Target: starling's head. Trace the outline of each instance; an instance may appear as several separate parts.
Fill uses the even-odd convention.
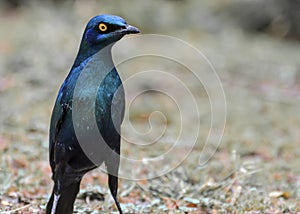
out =
[[[87,25],[84,36],[87,42],[91,45],[101,45],[103,44],[104,46],[115,42],[122,38],[124,35],[129,34],[133,34],[141,32],[135,27],[128,25],[125,21],[125,20],[118,16],[103,14],[105,15],[99,15],[92,18]]]
[[[108,15],[99,15],[92,18],[87,25],[85,30],[83,36],[79,50],[78,54],[74,63],[73,67],[77,66],[86,59],[90,57],[97,52],[102,49],[106,47],[111,47],[110,45],[116,42],[121,39],[124,35],[129,34],[133,34],[141,32],[137,28],[129,25],[120,17],[112,15]]]

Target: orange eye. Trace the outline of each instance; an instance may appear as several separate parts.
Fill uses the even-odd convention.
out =
[[[103,23],[100,23],[98,27],[99,27],[100,31],[105,32],[107,29],[107,25]]]

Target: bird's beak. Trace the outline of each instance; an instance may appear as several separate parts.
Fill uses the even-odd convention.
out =
[[[128,24],[125,30],[127,35],[128,34],[133,34],[140,33],[140,30],[137,28],[133,26],[129,25]]]

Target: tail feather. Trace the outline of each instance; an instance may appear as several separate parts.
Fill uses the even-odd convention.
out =
[[[55,199],[54,191],[53,191],[46,208],[46,214],[52,214],[52,209],[55,210],[55,214],[71,214],[73,213],[74,203],[77,195],[79,191],[80,185],[80,181],[73,184],[72,184],[63,190],[60,193],[56,208],[51,208],[57,203],[54,203],[54,197]]]

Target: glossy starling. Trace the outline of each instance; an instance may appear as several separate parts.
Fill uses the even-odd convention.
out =
[[[59,91],[52,114],[50,127],[49,146],[49,154],[50,164],[53,175],[54,187],[46,209],[46,214],[68,214],[73,212],[74,202],[79,191],[81,179],[89,171],[96,168],[104,162],[108,173],[108,185],[116,205],[119,212],[123,213],[117,198],[120,145],[120,128],[124,112],[124,93],[121,80],[113,63],[111,55],[111,48],[114,43],[121,39],[124,35],[139,33],[138,29],[127,24],[121,17],[110,15],[100,15],[92,18],[87,25],[83,35],[79,51],[71,70],[66,78]],[[95,137],[90,130],[94,128],[88,124],[95,119],[96,128],[101,137]],[[100,82],[96,79],[102,75]]]

